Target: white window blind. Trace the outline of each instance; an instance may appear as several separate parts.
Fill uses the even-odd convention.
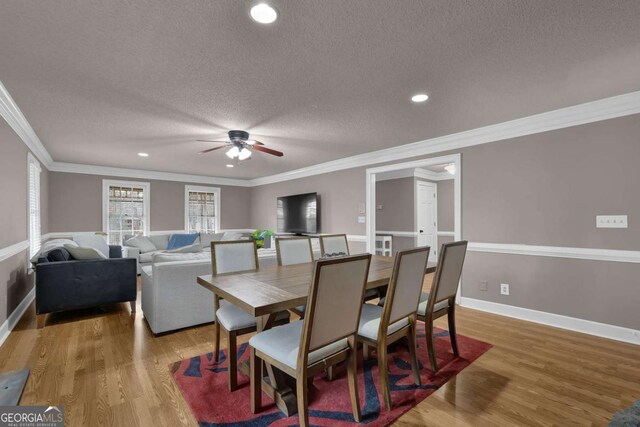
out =
[[[185,229],[190,232],[212,233],[219,231],[220,193],[220,189],[213,187],[206,187],[186,186],[185,193]]]
[[[148,202],[149,192],[149,183],[132,183],[109,181],[105,181],[103,187],[104,207],[105,211],[104,214],[106,218],[104,230],[107,234],[109,244],[116,245],[122,245],[125,236],[135,236],[148,234],[149,228],[149,206]]]
[[[30,152],[28,155],[28,183],[29,225],[29,248],[30,258],[37,254],[40,250],[41,246],[41,221],[40,198],[40,177],[41,169],[40,164]]]

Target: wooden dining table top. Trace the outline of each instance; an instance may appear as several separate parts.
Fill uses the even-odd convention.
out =
[[[197,283],[206,288],[255,317],[271,314],[280,311],[297,307],[306,303],[314,268],[314,262],[283,266],[274,265],[259,268],[259,270],[219,275],[206,275],[197,277]],[[366,289],[372,289],[388,285],[392,272],[394,257],[372,256]],[[429,262],[426,273],[435,271],[435,264]]]

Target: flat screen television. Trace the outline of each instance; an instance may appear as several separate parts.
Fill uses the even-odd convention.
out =
[[[319,198],[317,193],[307,193],[277,198],[277,232],[282,233],[307,234],[315,234],[319,232]]]

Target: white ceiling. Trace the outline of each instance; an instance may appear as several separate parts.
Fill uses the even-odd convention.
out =
[[[0,78],[56,161],[238,178],[254,178],[392,146],[404,144],[640,89],[640,1],[553,0],[419,1],[326,0],[272,1],[281,18],[269,27],[256,24],[247,15],[254,1],[41,1],[3,0],[0,4]],[[201,157],[196,152],[211,145],[195,142],[199,138],[220,138],[231,128],[245,129],[268,146],[286,153],[282,159],[257,153],[240,167],[228,170],[222,149]],[[408,101],[412,94],[426,90],[432,100],[419,106]],[[144,160],[134,155],[142,150],[152,155]]]

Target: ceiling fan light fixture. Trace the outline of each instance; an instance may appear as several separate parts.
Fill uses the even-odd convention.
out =
[[[238,147],[234,146],[225,153],[228,157],[232,159],[239,156],[240,150],[239,151]]]
[[[245,148],[242,148],[238,155],[239,160],[244,160],[249,158],[249,156],[250,158],[252,153],[249,149]]]
[[[140,152],[136,154],[140,157],[149,157],[149,154],[144,152]]]
[[[259,23],[264,24],[268,24],[272,23],[276,20],[278,16],[276,10],[272,7],[264,3],[260,3],[252,7],[250,11],[250,15],[253,20]]]
[[[454,175],[455,175],[456,171],[456,167],[455,163],[452,163],[444,167],[444,168],[449,174]]]
[[[226,164],[226,167],[228,168],[232,168],[235,166],[232,164]]]

